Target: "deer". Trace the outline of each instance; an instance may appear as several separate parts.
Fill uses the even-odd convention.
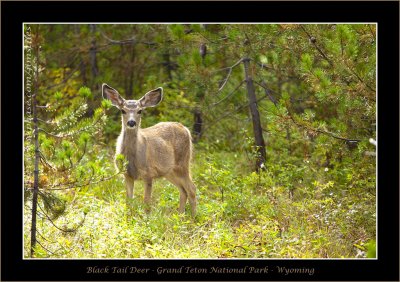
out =
[[[122,129],[116,143],[115,163],[117,167],[117,155],[122,154],[127,162],[127,166],[123,173],[126,191],[126,197],[131,200],[133,197],[134,181],[139,180],[144,181],[144,202],[149,208],[150,206],[153,180],[159,178],[163,177],[177,187],[180,193],[179,206],[179,212],[184,213],[187,200],[188,198],[191,208],[192,217],[196,214],[196,208],[197,204],[196,195],[196,187],[191,178],[190,165],[193,147],[191,134],[188,128],[178,122],[161,122],[153,126],[145,128],[140,127],[143,110],[147,108],[156,106],[163,100],[163,88],[161,87],[151,90],[138,100],[126,100],[121,96],[117,90],[104,83],[102,85],[102,94],[103,98],[109,100],[111,104],[120,110],[122,118]]]

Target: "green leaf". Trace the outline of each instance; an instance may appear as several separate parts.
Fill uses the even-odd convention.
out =
[[[259,58],[260,62],[263,64],[267,64],[268,63],[268,59],[265,55],[261,55]]]
[[[112,102],[109,100],[103,99],[101,103],[102,108],[107,109],[111,108],[112,106]]]
[[[91,92],[90,88],[89,88],[85,86],[84,86],[80,88],[78,92],[79,95],[84,98],[91,98],[93,97]]]
[[[310,54],[306,53],[301,55],[301,65],[303,69],[307,71],[311,71],[313,62],[313,60]]]
[[[184,32],[184,26],[181,24],[173,24],[169,26],[170,31],[171,29],[172,34],[178,38],[179,38],[183,37],[185,33]]]
[[[62,99],[63,98],[63,94],[59,91],[57,91],[54,95],[54,96],[57,101]]]

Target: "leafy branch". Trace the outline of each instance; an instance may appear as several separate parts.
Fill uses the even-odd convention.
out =
[[[87,182],[79,184],[79,181],[75,181],[66,183],[60,183],[58,184],[45,186],[41,187],[42,189],[55,190],[65,190],[84,187],[91,185],[100,183],[111,179],[124,172],[120,171],[118,171],[118,172],[109,176],[105,177],[104,176],[94,181],[91,181],[94,179],[92,175]],[[31,190],[33,188],[29,188],[30,182],[25,182],[24,184],[28,186],[27,190]],[[60,188],[56,188],[56,187],[64,187]],[[62,186],[68,186],[66,187]]]
[[[304,26],[305,25],[300,25],[300,28],[305,32],[309,39],[309,40],[317,50],[324,59],[333,67],[334,65],[333,63],[316,43],[316,39],[308,32]]]
[[[353,142],[359,142],[362,140],[360,139],[352,139],[339,136],[331,132],[315,128],[301,121],[297,120],[296,119],[289,109],[289,106],[287,102],[286,103],[286,110],[287,108],[289,118],[293,121],[293,123],[300,127],[306,128],[308,130],[319,133],[327,135],[336,139],[342,140],[350,143]]]

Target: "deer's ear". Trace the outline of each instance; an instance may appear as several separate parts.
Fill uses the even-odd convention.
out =
[[[107,99],[111,101],[114,106],[119,107],[123,105],[124,99],[119,95],[118,91],[104,83],[102,85],[102,95],[104,99]]]
[[[141,107],[153,107],[159,104],[161,101],[163,97],[163,89],[164,88],[160,87],[159,88],[152,90],[145,94],[139,101]]]

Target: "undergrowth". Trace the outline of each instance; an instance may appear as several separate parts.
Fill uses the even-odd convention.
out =
[[[65,215],[52,219],[56,226],[46,219],[38,220],[38,238],[45,243],[37,246],[36,257],[67,258],[362,258],[375,256],[375,237],[376,217],[375,194],[363,191],[368,183],[374,185],[375,175],[369,180],[357,178],[357,167],[343,175],[343,170],[331,171],[307,161],[294,165],[280,163],[278,157],[268,162],[265,169],[259,174],[252,172],[247,159],[236,153],[220,151],[212,153],[199,149],[191,170],[198,190],[198,211],[195,218],[191,218],[189,204],[184,215],[178,213],[179,192],[177,188],[165,180],[157,180],[154,185],[151,212],[146,213],[143,201],[143,186],[141,182],[135,182],[134,200],[127,206],[123,179],[118,177],[100,184],[59,193],[68,204]],[[24,256],[29,257],[30,212],[28,203],[25,211]],[[305,170],[308,178],[302,177]]]

